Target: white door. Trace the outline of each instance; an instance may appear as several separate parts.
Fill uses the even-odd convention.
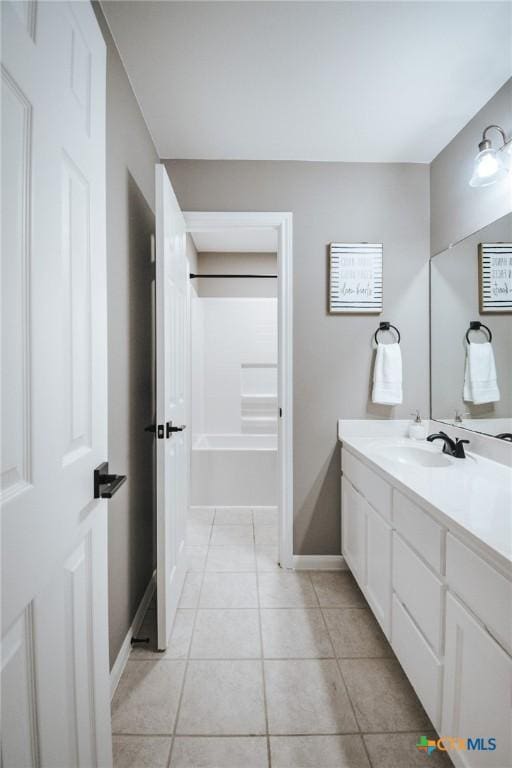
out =
[[[158,649],[165,650],[170,635],[186,570],[185,532],[188,503],[189,464],[188,435],[186,428],[188,378],[187,373],[189,321],[189,270],[186,255],[186,239],[185,222],[164,166],[159,163],[156,167],[156,338],[157,379],[157,596]]]
[[[342,477],[342,533],[343,553],[351,570],[361,586],[365,586],[366,558],[366,503],[362,497],[345,477]]]
[[[107,458],[105,198],[105,46],[90,3],[2,2],[2,346],[1,379],[2,458],[1,467],[2,533],[2,768],[111,766],[107,605],[107,504],[93,496],[93,469]]]
[[[504,768],[512,765],[512,659],[506,652],[477,621],[458,599],[449,592],[446,599],[446,632],[442,719],[441,734],[467,739],[494,738],[495,749],[477,750],[451,751],[450,755],[455,765],[465,768]]]
[[[372,608],[387,637],[390,637],[391,613],[391,563],[392,529],[384,519],[370,506],[366,504],[366,594]]]

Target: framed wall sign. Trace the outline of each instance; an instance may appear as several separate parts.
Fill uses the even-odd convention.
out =
[[[512,313],[512,243],[481,243],[478,247],[479,294],[480,314],[495,314]]]
[[[339,243],[331,243],[329,249],[329,314],[378,314],[382,312],[383,289],[383,267],[382,263],[383,251],[383,245],[364,243],[355,244]]]

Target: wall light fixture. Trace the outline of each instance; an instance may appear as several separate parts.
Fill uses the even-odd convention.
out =
[[[509,171],[510,155],[512,148],[512,139],[507,139],[505,132],[499,125],[488,125],[483,132],[482,139],[478,146],[479,151],[475,158],[474,162],[473,173],[469,183],[473,187],[483,187],[493,184],[497,181],[506,177]],[[492,129],[499,132],[503,141],[502,146],[496,149],[492,147],[491,141],[487,137],[487,133]]]

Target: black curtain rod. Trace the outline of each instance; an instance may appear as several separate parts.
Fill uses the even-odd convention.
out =
[[[197,278],[235,278],[264,279],[277,279],[278,275],[269,275],[247,274],[200,274],[190,273],[189,277],[192,279]]]

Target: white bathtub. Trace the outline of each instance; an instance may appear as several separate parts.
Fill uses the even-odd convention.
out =
[[[277,450],[277,435],[258,434],[254,435],[235,434],[229,435],[214,435],[203,434],[194,436],[192,448],[191,471],[191,505],[196,506],[276,506],[278,495]]]

